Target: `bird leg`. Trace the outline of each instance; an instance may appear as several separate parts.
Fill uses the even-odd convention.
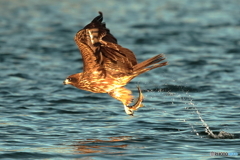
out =
[[[142,102],[144,97],[143,96],[143,95],[139,86],[137,86],[139,94],[138,100],[136,101],[134,105],[130,106],[126,106],[132,110],[137,110],[138,108],[143,107],[143,106]]]
[[[133,99],[132,92],[124,87],[118,87],[120,88],[116,88],[110,92],[108,94],[112,97],[122,102],[124,106],[125,111],[128,115],[132,115],[133,116],[134,111],[143,106],[142,104],[143,98],[143,94],[142,94],[140,89],[138,86],[139,95],[138,99],[136,103],[134,105],[130,106],[128,105],[131,103]]]

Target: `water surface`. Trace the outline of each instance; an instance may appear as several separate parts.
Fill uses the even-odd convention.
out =
[[[79,0],[59,1],[1,0],[0,5],[0,116],[0,159],[134,159],[211,159],[210,152],[236,152],[240,154],[239,145],[240,107],[239,103],[240,95],[240,48],[240,18],[239,1],[211,0],[192,1],[187,0],[117,1],[92,1]],[[105,94],[96,94],[76,89],[71,86],[62,85],[63,80],[70,74],[81,72],[82,68],[82,60],[73,38],[76,32],[98,15],[98,11],[102,11],[104,15],[104,20],[121,45],[130,49],[136,54],[138,61],[142,61],[164,52],[170,65],[153,70],[140,76],[126,86],[137,96],[137,84],[141,87],[145,96],[144,107],[138,110],[133,117],[127,116],[121,103]],[[236,159],[240,157],[233,156],[228,158]]]

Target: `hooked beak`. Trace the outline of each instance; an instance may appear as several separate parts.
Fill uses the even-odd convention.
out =
[[[63,82],[64,85],[66,85],[70,83],[68,79],[65,79]]]

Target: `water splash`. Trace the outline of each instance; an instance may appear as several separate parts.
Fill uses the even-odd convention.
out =
[[[150,89],[146,90],[146,92],[161,92],[161,93],[165,92],[165,96],[161,97],[164,99],[163,97],[168,96],[166,97],[171,97],[171,103],[173,104],[176,102],[181,102],[189,106],[184,108],[187,109],[193,109],[195,114],[197,114],[198,119],[199,119],[205,128],[205,134],[206,132],[209,138],[220,139],[231,139],[235,138],[233,134],[223,131],[221,131],[217,134],[212,131],[209,126],[204,120],[202,117],[203,117],[195,104],[194,105],[193,99],[189,94],[189,90],[185,90],[188,89],[194,90],[194,88],[182,86],[174,85],[169,85],[165,84],[167,87],[159,89],[160,88]],[[192,123],[189,123],[190,121],[191,120],[184,119],[184,122],[188,122],[191,128],[194,133],[202,138],[204,138],[199,133]],[[181,92],[185,95],[184,96],[180,93],[175,93],[177,92]],[[157,98],[160,95],[156,95]],[[171,88],[168,88],[169,87]]]
[[[234,135],[230,133],[224,131],[220,131],[218,135],[214,134],[207,123],[204,121],[201,115],[201,114],[195,105],[192,100],[189,102],[189,106],[190,104],[194,110],[195,109],[196,114],[197,112],[198,117],[202,123],[205,127],[205,133],[207,133],[210,138],[219,139],[233,139],[234,137]],[[196,134],[196,135],[200,136],[196,129],[195,129],[192,124],[191,127]]]

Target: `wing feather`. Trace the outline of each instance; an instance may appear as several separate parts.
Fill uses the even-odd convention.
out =
[[[133,66],[137,64],[136,58],[133,52],[126,48],[124,48],[117,44],[116,38],[110,33],[109,29],[106,28],[106,24],[102,23],[103,17],[101,12],[99,12],[100,15],[93,19],[91,23],[85,26],[82,30],[78,31],[75,37],[75,41],[79,48],[82,55],[84,66],[84,71],[90,70],[95,68],[99,70],[100,69],[104,70],[104,73],[114,75],[123,74],[127,74],[133,71]]]
[[[84,37],[82,32],[78,32],[75,37],[75,40],[77,45],[80,50],[81,56],[82,54],[83,64],[83,70],[86,71],[90,69],[94,66],[97,66],[96,57],[94,54],[93,48],[89,47],[90,42],[89,44],[88,40],[89,39]],[[85,41],[85,43],[82,42]]]

